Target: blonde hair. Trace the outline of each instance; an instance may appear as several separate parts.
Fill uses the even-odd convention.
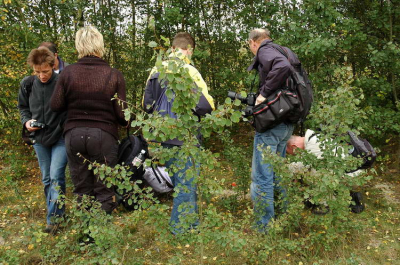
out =
[[[103,36],[95,27],[91,26],[86,26],[78,30],[76,34],[75,45],[78,52],[78,58],[83,58],[81,57],[93,55],[95,56],[102,57],[105,51],[104,48]]]
[[[249,35],[249,40],[254,40],[252,41],[259,42],[260,40],[269,39],[270,39],[270,31],[267,29],[263,29],[257,28],[252,30]]]

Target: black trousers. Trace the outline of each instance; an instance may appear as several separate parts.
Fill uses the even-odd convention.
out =
[[[65,142],[72,181],[74,185],[74,193],[81,197],[84,195],[94,196],[97,201],[101,203],[103,211],[110,212],[118,206],[113,188],[107,188],[105,184],[90,170],[88,168],[89,163],[83,159],[93,162],[95,161],[113,167],[117,164],[118,154],[118,142],[111,134],[98,128],[79,127],[67,131],[65,135]],[[80,156],[77,155],[79,152]]]

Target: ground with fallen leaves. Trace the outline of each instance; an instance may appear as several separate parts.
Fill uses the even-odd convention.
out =
[[[273,259],[263,264],[366,264],[400,264],[400,181],[399,160],[395,157],[388,156],[382,161],[376,164],[378,175],[362,189],[366,209],[363,213],[350,215],[367,228],[363,231],[359,231],[348,240],[343,242],[337,242],[337,246],[324,253],[319,253],[318,257],[308,257],[295,253],[277,253],[273,255]],[[71,259],[65,259],[58,263],[48,263],[42,258],[41,247],[44,242],[56,242],[64,237],[63,233],[76,234],[76,230],[65,230],[54,236],[48,235],[41,232],[45,225],[45,205],[39,169],[32,150],[22,146],[11,147],[6,151],[14,155],[15,159],[0,162],[0,184],[1,188],[0,193],[0,264],[71,264]],[[133,227],[130,221],[132,213],[121,211],[115,213],[113,224],[129,232],[126,238],[121,240],[121,247],[127,248],[123,252],[126,256],[118,264],[169,264],[176,252],[188,259],[182,258],[174,264],[250,264],[245,261],[249,259],[242,252],[235,255],[227,254],[224,249],[216,249],[212,245],[206,246],[200,259],[194,253],[198,252],[195,245],[179,242],[173,245],[166,245],[161,242],[154,242],[154,231],[145,227],[140,229],[141,247],[131,247],[129,241],[138,236],[137,227]],[[226,196],[232,196],[235,192],[236,184],[234,180],[229,180],[229,166],[223,166],[214,173],[223,175],[228,180],[226,184]],[[81,253],[65,253],[65,256],[74,255],[76,262],[83,262],[88,251],[84,249]],[[395,154],[394,146],[388,145],[384,150],[389,153]],[[168,197],[161,199],[163,204],[170,205],[172,200]],[[239,237],[248,241],[251,235],[244,233]],[[68,181],[68,196],[71,197],[72,184]],[[9,255],[14,255],[19,261],[14,263],[10,260]],[[243,200],[249,200],[245,195]]]

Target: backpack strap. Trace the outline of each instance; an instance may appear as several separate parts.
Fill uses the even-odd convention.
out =
[[[274,48],[288,59],[289,61],[290,62],[288,53],[284,50],[284,48],[277,44],[272,44],[271,46]]]
[[[33,84],[35,80],[35,75],[31,75],[26,78],[22,84],[22,88],[26,95],[27,99],[27,103],[29,104],[29,97],[32,91]],[[21,136],[24,142],[29,145],[33,145],[34,143],[34,141],[32,137],[33,136],[31,132],[28,131],[24,124],[22,126]]]
[[[163,182],[161,181],[160,178],[157,173],[153,165],[154,164],[151,164],[151,168],[155,176],[160,184]],[[158,167],[157,170],[160,175],[161,176],[163,175],[158,171]]]
[[[35,77],[36,76],[32,75],[28,77],[24,80],[23,85],[24,92],[25,92],[28,98],[29,98],[30,94],[32,90],[33,85],[35,78]]]

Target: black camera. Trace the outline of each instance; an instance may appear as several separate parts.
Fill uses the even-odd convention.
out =
[[[243,105],[244,104],[245,104],[249,106],[254,106],[256,101],[257,95],[256,93],[252,92],[247,95],[247,97],[243,97],[238,93],[232,91],[228,91],[228,97],[232,99],[232,100],[239,99]]]
[[[242,110],[244,113],[244,117],[248,117],[252,115],[253,113],[253,107],[255,104],[257,96],[257,93],[252,92],[248,94],[247,93],[247,97],[243,97],[238,93],[232,91],[228,91],[228,97],[232,99],[233,100],[237,99],[241,101],[242,105],[243,104],[249,105],[243,110]]]
[[[31,127],[36,128],[43,128],[41,129],[45,128],[46,125],[42,123],[36,121],[32,121],[30,124]]]

